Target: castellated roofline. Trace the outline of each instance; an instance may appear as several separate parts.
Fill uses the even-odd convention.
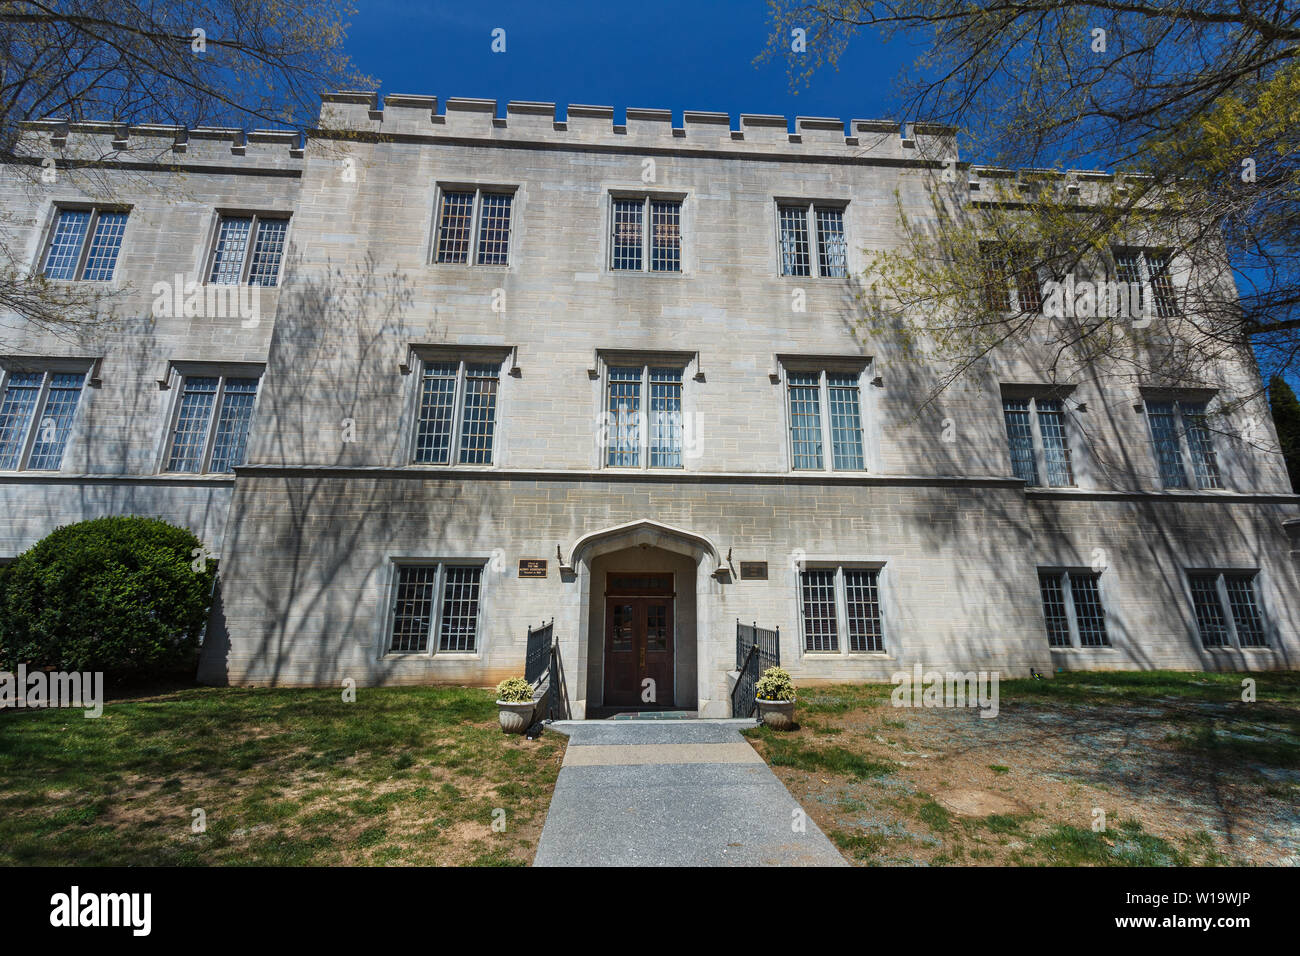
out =
[[[793,127],[783,115],[741,114],[735,125],[729,113],[685,109],[681,127],[675,126],[671,109],[627,108],[624,123],[617,124],[612,106],[570,104],[562,121],[553,102],[509,101],[501,117],[496,99],[449,98],[442,104],[432,95],[387,94],[381,106],[377,92],[345,90],[323,94],[319,124],[306,138],[449,142],[471,144],[476,140],[526,148],[592,147],[601,149],[691,152],[796,158],[811,161],[944,165],[955,163],[976,194],[982,182],[1059,178],[1094,186],[1116,177],[1097,170],[1014,170],[960,162],[955,126],[925,122],[902,123],[891,120],[796,116]],[[93,161],[181,161],[188,163],[238,163],[241,156],[259,166],[300,167],[303,156],[303,137],[296,131],[110,123],[48,119],[23,123],[24,141],[19,150],[33,157],[55,155]]]

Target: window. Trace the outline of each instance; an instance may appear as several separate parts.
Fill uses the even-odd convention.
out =
[[[852,653],[884,653],[884,643],[878,569],[837,566],[804,570],[800,575],[800,602],[805,651],[815,653],[838,653],[843,645]]]
[[[1003,312],[1019,311],[1029,313],[1041,313],[1043,304],[1042,287],[1037,268],[1033,261],[1033,250],[1028,247],[1015,246],[999,242],[981,242],[979,246],[980,255],[981,295],[984,307],[990,311]]]
[[[1074,485],[1066,428],[1064,401],[1058,398],[1038,397],[1023,398],[1008,396],[1004,398],[1004,415],[1014,475],[1032,486],[1043,486],[1041,475],[1046,475],[1046,485],[1050,487],[1065,487]]]
[[[1223,489],[1223,485],[1207,420],[1207,404],[1202,401],[1161,400],[1145,402],[1154,451],[1163,488]]]
[[[829,370],[809,371],[792,370],[787,373],[787,386],[792,470],[825,470],[827,465],[823,449],[830,447],[830,470],[865,470],[865,463],[859,373]]]
[[[647,271],[644,264],[649,263],[649,272],[682,272],[681,243],[681,225],[682,203],[681,199],[670,199],[647,196],[634,198],[613,197],[611,208],[611,245],[610,268],[617,271]],[[643,225],[649,220],[648,231]]]
[[[398,566],[395,595],[389,632],[388,651],[394,653],[427,653],[435,634],[437,652],[475,653],[478,649],[478,641],[482,571],[482,565],[431,564]]]
[[[246,443],[258,386],[257,377],[230,377],[223,375],[185,375],[182,379],[165,471],[187,473],[232,473],[235,466],[244,464]]]
[[[1094,572],[1040,571],[1039,582],[1049,643],[1053,647],[1095,648],[1110,646],[1099,588],[1100,575]]]
[[[781,263],[781,274],[787,276],[812,276],[814,259],[810,245],[810,236],[816,235],[816,275],[823,277],[847,277],[847,250],[844,226],[844,207],[813,203],[787,204],[778,205],[778,219],[779,229],[778,244]]]
[[[1268,647],[1262,616],[1254,592],[1255,571],[1227,571],[1222,572],[1189,572],[1189,582],[1198,629],[1203,646],[1207,648],[1228,647]]]
[[[1177,316],[1179,312],[1176,295],[1170,273],[1170,256],[1167,252],[1154,249],[1123,248],[1114,250],[1113,255],[1117,280],[1131,288],[1130,309],[1135,316],[1145,315],[1144,304],[1147,294],[1151,296],[1152,312],[1156,317],[1165,318]]]
[[[84,372],[45,371],[11,371],[4,376],[3,397],[0,401],[0,470],[60,470],[63,454],[86,376]]]
[[[683,468],[684,424],[682,404],[683,370],[681,366],[609,366],[607,371],[605,464],[610,467],[641,467],[644,461],[652,468]],[[648,414],[643,414],[643,396],[648,396]]]
[[[513,197],[510,191],[475,189],[444,189],[441,195],[435,255],[436,262],[496,266],[508,265]]]
[[[48,279],[106,281],[112,279],[124,234],[128,216],[126,212],[95,209],[59,209],[44,261],[43,275]]]
[[[276,286],[287,235],[288,218],[255,215],[243,216],[224,216],[220,217],[208,275],[208,282],[220,285]]]
[[[426,360],[422,365],[418,403],[418,413],[413,460],[417,463],[441,465],[492,465],[493,457],[500,363],[463,360]]]

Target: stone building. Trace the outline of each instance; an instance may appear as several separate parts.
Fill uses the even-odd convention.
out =
[[[777,117],[686,112],[680,129],[663,110],[570,106],[561,122],[550,104],[451,99],[342,93],[325,97],[321,133],[301,148],[292,133],[33,124],[26,142],[33,161],[79,152],[104,157],[111,203],[65,177],[5,176],[2,186],[20,259],[59,282],[105,283],[114,320],[57,336],[9,320],[0,424],[0,556],[15,556],[58,525],[102,514],[152,514],[194,529],[220,562],[220,588],[199,674],[202,681],[247,684],[493,683],[522,672],[527,628],[553,618],[572,713],[654,704],[725,717],[739,620],[781,629],[781,658],[799,684],[883,679],[912,668],[998,671],[1005,676],[1086,668],[1281,669],[1300,657],[1299,498],[1292,494],[1265,403],[1245,404],[1212,429],[1206,416],[1259,384],[1251,361],[1224,369],[1218,389],[1136,385],[1100,374],[1077,382],[1047,382],[1041,355],[995,355],[983,372],[922,409],[930,372],[865,336],[854,310],[866,253],[898,242],[898,206],[924,208],[928,146],[951,148],[947,129],[872,121]],[[1187,277],[1157,249],[1121,249],[1114,261],[1158,301]]]

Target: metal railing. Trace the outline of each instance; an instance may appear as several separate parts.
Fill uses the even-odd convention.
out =
[[[756,622],[746,626],[737,619],[736,652],[736,669],[740,675],[732,690],[732,717],[752,717],[758,707],[755,700],[757,682],[763,670],[769,667],[780,665],[780,638],[779,627],[772,629],[759,628]]]
[[[528,626],[526,647],[525,678],[534,686],[534,699],[539,703],[535,712],[535,724],[545,720],[565,719],[568,715],[558,644],[554,637],[554,619],[535,628]]]

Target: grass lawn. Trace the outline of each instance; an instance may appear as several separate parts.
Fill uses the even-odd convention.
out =
[[[394,865],[527,865],[532,859],[564,752],[564,735],[549,732],[534,742],[499,731],[493,694],[485,689],[423,688],[358,689],[356,703],[343,703],[340,690],[191,688],[146,698],[108,702],[100,719],[85,719],[79,710],[9,710],[0,712],[0,865]],[[195,809],[206,815],[206,832],[194,833]]]
[[[891,707],[891,685],[846,685],[803,689],[796,712],[799,728],[780,734],[763,727],[744,732],[786,785],[850,861],[862,865],[1300,865],[1300,673],[1227,674],[1144,672],[1062,674],[1050,680],[1002,681],[999,716],[983,720],[975,710]],[[1241,701],[1243,677],[1256,680],[1256,702]]]

